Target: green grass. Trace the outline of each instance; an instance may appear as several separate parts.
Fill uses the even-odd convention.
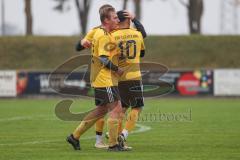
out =
[[[110,153],[104,150],[98,150],[93,147],[95,140],[85,138],[94,136],[94,129],[88,131],[81,142],[82,151],[73,151],[71,147],[65,142],[65,138],[78,124],[78,122],[67,122],[57,119],[54,113],[54,106],[60,101],[56,99],[46,100],[37,100],[13,99],[9,100],[0,100],[0,159],[5,160],[9,159],[14,160],[21,159],[28,160],[37,160],[44,159],[55,160],[98,159],[126,159],[130,160],[135,159],[139,160],[144,159],[156,159],[167,160],[171,159],[182,160],[195,160],[206,159],[213,160],[240,159],[240,118],[239,114],[240,110],[240,99],[154,99],[146,101],[143,115],[151,113],[164,113],[170,115],[171,112],[177,115],[186,114],[190,116],[189,109],[191,109],[191,119],[180,121],[175,120],[169,121],[165,119],[160,119],[163,121],[147,122],[139,122],[139,124],[146,126],[151,127],[151,130],[130,135],[128,139],[128,144],[134,148],[132,152],[116,153]],[[72,112],[82,111],[86,110],[93,105],[92,100],[76,100],[72,107]]]

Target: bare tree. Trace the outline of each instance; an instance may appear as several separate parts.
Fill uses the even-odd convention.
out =
[[[32,15],[31,2],[33,1],[29,0],[25,0],[25,9],[26,23],[26,35],[32,35],[33,33],[32,29],[33,27],[33,20]]]
[[[141,18],[141,5],[142,1],[140,0],[134,0],[135,6],[135,14],[137,19],[140,20]]]
[[[201,20],[203,12],[204,7],[203,2],[203,0],[188,0],[188,2],[182,1],[184,0],[179,0],[179,2],[187,8],[188,12],[188,21],[189,29],[191,34],[201,34]]]
[[[5,7],[4,0],[2,0],[1,3],[1,30],[3,37],[5,34]]]
[[[135,13],[136,18],[140,20],[141,18],[141,8],[142,0],[133,0],[134,3]],[[127,9],[127,5],[129,1],[130,0],[123,0],[123,8],[122,6],[123,10],[126,10]]]
[[[87,28],[87,26],[89,11],[91,3],[91,0],[75,0],[75,3],[77,8],[79,20],[80,25],[82,29],[82,34],[86,34]]]
[[[123,0],[123,8],[122,6],[123,10],[125,10],[127,9],[127,6],[128,0]]]
[[[81,31],[82,34],[86,34],[88,21],[88,17],[91,4],[92,0],[75,0],[75,4],[78,14],[79,24]],[[64,12],[65,10],[64,4],[65,5],[70,1],[66,0],[54,0],[58,2],[57,6],[53,9],[60,11],[60,12]],[[67,8],[67,10],[69,9],[71,8]]]

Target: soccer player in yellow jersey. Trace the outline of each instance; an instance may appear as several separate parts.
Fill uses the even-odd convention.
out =
[[[107,121],[109,130],[109,151],[125,151],[126,149],[120,146],[117,141],[118,135],[118,124],[122,110],[119,94],[118,87],[118,80],[117,76],[121,76],[124,72],[117,66],[118,62],[118,54],[115,39],[112,37],[110,32],[116,29],[118,26],[119,19],[118,18],[114,8],[105,5],[100,8],[99,12],[102,25],[101,29],[97,30],[94,35],[92,41],[92,53],[91,76],[91,85],[94,89],[95,93],[95,100],[96,108],[85,117],[81,123],[71,135],[67,137],[67,141],[72,145],[75,150],[80,150],[79,140],[85,131],[86,131],[99,119],[103,117],[109,112],[109,117]]]
[[[135,126],[136,122],[144,104],[143,95],[143,90],[140,67],[140,57],[143,57],[145,53],[145,49],[142,34],[134,29],[129,28],[130,26],[130,19],[125,17],[123,11],[117,12],[120,22],[118,27],[122,29],[112,33],[120,49],[121,57],[120,56],[119,67],[124,70],[124,74],[119,78],[118,88],[120,92],[121,101],[123,109],[123,113],[126,113],[127,109],[131,106],[131,110],[128,115],[124,129],[122,130],[122,126],[121,121],[119,125],[119,130],[120,134],[118,140],[120,145],[123,147],[129,132],[133,130]]]
[[[145,31],[142,25],[140,23],[140,30],[138,24],[141,22],[134,23],[141,32],[141,33],[135,30],[130,28],[130,23],[129,18],[131,17],[129,13],[127,14],[128,18],[126,18],[126,13],[122,11],[117,13],[120,19],[120,26],[119,30],[112,32],[112,35],[117,42],[121,55],[119,65],[120,68],[123,68],[124,72],[123,76],[119,77],[119,88],[123,110],[124,114],[131,105],[132,108],[130,112],[124,129],[122,131],[122,125],[120,120],[119,127],[119,141],[123,147],[129,131],[132,131],[138,118],[138,116],[141,111],[143,105],[143,99],[142,88],[140,67],[139,65],[140,61],[140,57],[144,56],[145,51],[144,50],[144,45],[142,35],[145,37],[146,35]],[[102,140],[102,134],[104,123],[104,119],[102,118],[96,122],[96,142],[95,147],[102,148],[106,147]],[[82,45],[83,45],[87,48],[91,46],[92,38],[95,33],[99,28],[93,28],[82,41]]]

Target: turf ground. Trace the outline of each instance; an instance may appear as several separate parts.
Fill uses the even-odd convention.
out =
[[[158,99],[145,101],[145,108],[142,114],[143,118],[136,129],[136,133],[131,134],[128,139],[128,144],[134,148],[132,152],[116,153],[110,153],[104,150],[98,150],[93,147],[94,143],[94,129],[88,131],[81,141],[82,151],[74,151],[65,141],[65,137],[77,126],[78,122],[68,122],[59,120],[54,113],[54,106],[60,101],[56,99],[38,100],[25,100],[0,100],[0,160],[15,160],[19,159],[30,160],[46,159],[53,160],[62,160],[95,159],[99,160],[104,159],[125,159],[129,160],[136,159],[154,159],[167,160],[171,159],[182,160],[194,159],[195,160],[206,159],[217,160],[240,159],[240,99]],[[72,107],[72,112],[82,111],[93,105],[92,100],[76,100]],[[150,113],[158,117],[149,117]]]

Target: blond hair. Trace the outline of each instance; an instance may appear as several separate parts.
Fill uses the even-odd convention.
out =
[[[111,12],[115,12],[115,8],[112,6],[108,4],[104,4],[106,5],[101,6],[99,10],[99,13],[101,22],[102,22],[107,18],[109,18],[109,13]]]

